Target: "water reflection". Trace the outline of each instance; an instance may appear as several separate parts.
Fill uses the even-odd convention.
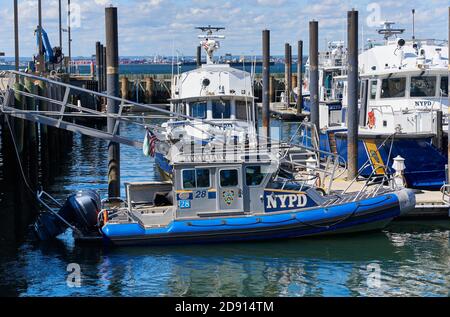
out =
[[[28,243],[15,252],[18,256],[2,262],[1,269],[3,274],[7,269],[9,278],[2,281],[2,290],[10,295],[59,295],[157,296],[162,295],[185,296],[349,296],[372,295],[421,295],[448,296],[448,264],[450,259],[448,245],[448,227],[446,233],[433,229],[419,233],[412,240],[410,236],[401,246],[395,243],[405,224],[399,223],[386,232],[329,239],[307,239],[260,243],[229,244],[205,246],[146,247],[107,249],[95,246],[73,245],[69,234],[64,235],[59,241],[48,243]],[[66,266],[70,263],[79,263],[82,270],[82,288],[69,288],[66,284]],[[365,267],[372,263],[380,264],[381,271],[381,288],[370,288],[367,284],[368,272]],[[16,293],[7,287],[15,284]]]

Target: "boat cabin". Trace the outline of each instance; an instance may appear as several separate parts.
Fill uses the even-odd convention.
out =
[[[249,160],[245,163],[241,158],[245,155],[239,155],[237,160],[228,162],[224,161],[212,162],[201,160],[187,161],[174,163],[173,183],[164,182],[140,183],[126,183],[126,188],[128,212],[131,218],[137,220],[148,227],[157,226],[165,226],[175,219],[187,219],[225,217],[283,212],[313,207],[323,204],[326,199],[313,188],[307,185],[276,178],[278,166],[274,166],[270,156],[261,155],[258,160]],[[115,220],[113,215],[110,221],[112,224]]]
[[[199,119],[211,121],[215,122],[220,121],[247,121],[249,117],[249,110],[253,104],[253,85],[250,73],[233,68],[226,64],[205,64],[200,68],[174,76],[171,102],[173,111]]]

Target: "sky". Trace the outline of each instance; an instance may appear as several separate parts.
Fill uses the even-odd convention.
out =
[[[416,9],[416,38],[425,38],[448,39],[448,0],[407,1],[401,0],[366,1],[346,0],[197,0],[73,0],[72,23],[72,56],[90,56],[95,53],[95,41],[105,41],[104,22],[104,11],[106,6],[114,5],[118,7],[119,30],[119,55],[124,56],[144,56],[181,54],[191,56],[195,54],[195,48],[199,42],[197,36],[199,32],[193,27],[207,25],[222,26],[227,29],[222,33],[227,37],[221,44],[221,53],[252,56],[261,54],[261,31],[268,28],[271,32],[271,55],[284,55],[284,43],[288,42],[294,45],[294,56],[296,51],[295,45],[299,39],[304,40],[304,51],[307,56],[309,20],[319,21],[319,34],[320,48],[324,49],[328,40],[346,40],[347,12],[353,8],[359,11],[359,40],[378,39],[376,32],[381,21],[388,20],[396,22],[396,26],[406,29],[404,38],[410,38],[412,34],[412,18],[411,9]],[[20,57],[31,57],[36,52],[36,43],[34,33],[37,23],[37,0],[19,0]],[[14,56],[13,0],[0,0],[0,52],[5,52],[7,56]],[[43,27],[49,35],[52,46],[58,46],[58,0],[42,0],[43,12]],[[67,45],[66,33],[64,33],[63,51]],[[66,12],[63,16],[63,28],[67,24]],[[67,0],[63,0],[63,11],[66,11]]]

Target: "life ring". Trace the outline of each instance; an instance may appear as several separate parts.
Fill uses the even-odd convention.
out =
[[[368,113],[368,122],[367,124],[370,129],[372,129],[375,125],[376,121],[375,116],[375,114],[373,110],[369,112]]]
[[[105,208],[105,211],[104,209],[102,213],[103,219],[103,224],[106,224],[108,221],[108,212]]]

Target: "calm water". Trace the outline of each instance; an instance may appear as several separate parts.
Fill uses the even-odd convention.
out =
[[[17,296],[165,296],[339,296],[450,296],[450,248],[449,243],[450,221],[396,222],[382,232],[350,236],[270,242],[193,246],[130,248],[107,249],[95,246],[81,246],[74,244],[70,230],[55,242],[43,243],[35,241],[30,233],[21,243],[4,242],[0,246],[0,295]],[[61,199],[73,191],[84,188],[98,189],[104,197],[107,188],[105,142],[85,137],[76,136],[71,159],[64,164],[65,172],[48,191]],[[151,159],[144,157],[140,150],[122,146],[122,181],[144,181],[158,178]],[[81,288],[69,288],[66,282],[68,274],[66,270],[68,263],[78,263],[81,269]],[[122,126],[122,134],[143,137],[142,131]],[[379,269],[380,284],[374,282],[371,268]],[[296,125],[283,125],[284,134],[294,130]]]

